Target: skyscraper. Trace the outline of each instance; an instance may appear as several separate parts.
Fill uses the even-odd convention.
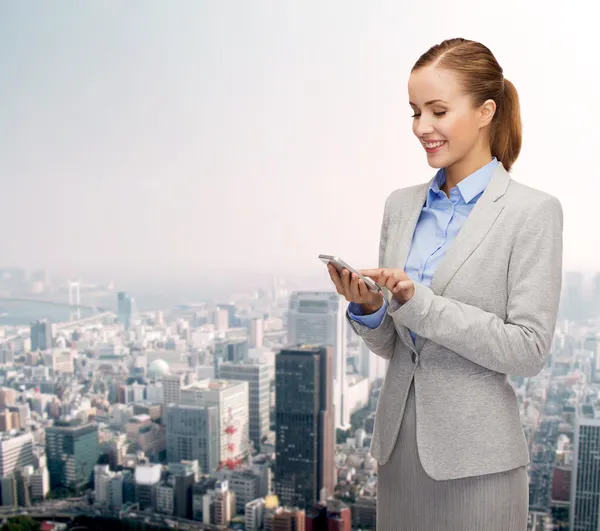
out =
[[[179,403],[181,390],[185,385],[186,381],[186,377],[185,373],[178,373],[176,374],[167,374],[163,375],[162,380],[164,404],[168,405],[172,403]]]
[[[245,381],[235,381],[204,379],[186,387],[181,390],[181,404],[203,406],[218,406],[219,462],[224,463],[231,459],[231,463],[239,459],[243,459],[248,453],[249,413],[248,403],[249,397],[249,384]]]
[[[78,491],[87,486],[92,480],[93,470],[100,454],[99,443],[98,426],[94,423],[78,424],[77,422],[57,421],[54,425],[46,429],[46,448],[47,462],[52,488],[63,487]]]
[[[220,366],[220,378],[227,380],[234,380],[247,381],[249,385],[249,436],[256,449],[259,449],[263,438],[267,436],[269,431],[270,403],[270,387],[269,370],[268,366],[254,362],[247,362],[245,363],[225,363]]]
[[[15,434],[5,433],[0,436],[0,478],[9,476],[14,472],[26,466],[34,465],[33,443],[34,444],[32,433],[25,433]]]
[[[306,508],[333,495],[334,483],[334,459],[335,429],[333,420],[331,375],[333,371],[333,348],[318,346],[299,346],[294,348],[283,349],[276,357],[276,461],[275,474],[276,492],[284,504]]]
[[[222,363],[232,362],[236,363],[246,361],[248,360],[248,341],[244,339],[227,339],[223,340],[216,340],[214,346],[214,363],[215,377],[220,378],[219,370]]]
[[[578,412],[575,427],[575,436],[571,490],[570,531],[600,531],[600,461],[597,457],[600,453],[600,418],[596,417],[593,406],[584,404]]]
[[[305,344],[326,346],[331,344],[334,354],[334,364],[333,373],[334,384],[333,393],[334,417],[336,427],[348,427],[350,422],[350,413],[344,398],[347,388],[346,374],[347,368],[346,332],[347,326],[345,316],[347,304],[336,292],[294,292],[290,298],[288,317],[288,342],[291,346]]]
[[[170,463],[178,463],[184,460],[197,461],[202,473],[209,474],[214,472],[218,468],[220,454],[219,449],[218,410],[217,406],[207,406],[178,404],[167,406],[166,415],[167,458]]]
[[[128,293],[124,292],[119,292],[117,295],[117,314],[119,322],[123,324],[126,330],[130,329],[133,320],[134,308],[134,301],[132,297]]]
[[[33,322],[30,326],[31,344],[31,350],[35,351],[39,350],[43,351],[52,348],[52,325],[48,320],[44,319]]]

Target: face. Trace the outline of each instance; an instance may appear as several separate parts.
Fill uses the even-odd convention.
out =
[[[427,154],[428,163],[435,168],[449,167],[473,155],[475,151],[489,149],[489,138],[487,131],[495,110],[495,103],[490,99],[477,109],[474,105],[471,96],[464,94],[456,74],[446,69],[427,66],[414,71],[410,76],[408,85],[410,105],[413,112],[413,130]]]

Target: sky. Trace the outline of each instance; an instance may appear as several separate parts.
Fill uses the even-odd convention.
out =
[[[524,126],[524,144],[512,178],[560,198],[564,212],[564,268],[587,271],[600,270],[598,219],[595,207],[600,102],[597,98],[599,63],[596,19],[582,0],[551,4],[508,0],[496,4],[471,0],[418,2],[338,0],[266,1],[135,1],[37,2],[0,2],[0,222],[2,226],[1,265],[41,268],[70,275],[100,275],[125,279],[243,278],[252,274],[327,273],[317,254],[337,254],[357,268],[375,267],[384,200],[395,189],[427,181],[435,174],[413,134],[406,86],[411,66],[431,45],[456,35],[480,41],[489,46],[520,93]]]

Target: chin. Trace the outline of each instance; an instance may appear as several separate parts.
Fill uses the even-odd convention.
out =
[[[433,169],[447,168],[456,163],[458,159],[454,157],[449,153],[441,153],[439,154],[426,154],[428,163]]]
[[[443,168],[448,166],[447,159],[444,157],[437,157],[429,155],[427,157],[427,161],[431,168],[438,169]]]

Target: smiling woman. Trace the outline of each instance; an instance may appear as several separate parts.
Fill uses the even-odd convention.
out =
[[[517,91],[511,82],[504,78],[502,69],[489,49],[482,44],[462,39],[452,39],[433,47],[419,58],[412,70],[408,85],[410,105],[413,110],[413,131],[422,144],[428,155],[428,163],[435,168],[446,168],[447,183],[446,191],[456,185],[460,175],[468,175],[494,157],[501,161],[506,170],[510,171],[521,149],[521,128],[520,107]]]
[[[523,531],[528,525],[528,448],[521,424],[517,399],[506,375],[534,376],[546,366],[556,322],[562,279],[562,209],[559,199],[513,180],[509,172],[521,148],[521,123],[517,93],[488,48],[477,42],[454,38],[431,48],[415,63],[407,86],[413,114],[413,131],[426,153],[428,164],[439,170],[428,183],[392,191],[386,202],[381,226],[378,267],[361,271],[387,290],[383,297],[371,297],[357,277],[329,270],[336,288],[349,302],[346,320],[373,353],[390,361],[378,401],[370,451],[378,463],[377,496],[377,531]]]

